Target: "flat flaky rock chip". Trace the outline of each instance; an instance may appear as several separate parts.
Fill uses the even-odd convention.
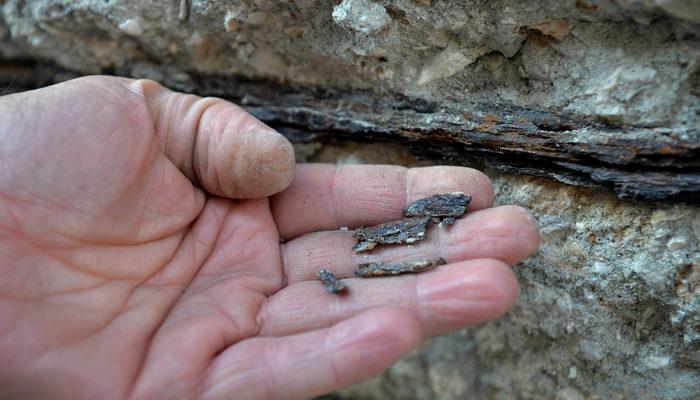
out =
[[[426,216],[422,217],[408,218],[400,220],[381,224],[369,227],[364,227],[356,229],[353,235],[358,242],[354,247],[355,252],[359,252],[368,251],[380,244],[411,244],[422,240],[426,237],[426,232],[431,222],[431,217]]]
[[[376,262],[366,263],[358,265],[358,270],[354,272],[356,276],[362,277],[393,276],[408,273],[416,273],[424,271],[434,265],[438,266],[446,264],[446,262],[443,258],[439,258],[435,263],[426,260],[414,261],[392,262]]]
[[[454,220],[464,215],[467,207],[471,201],[471,197],[465,193],[459,192],[452,192],[450,193],[438,194],[425,198],[420,199],[412,203],[404,209],[404,216],[410,217],[428,216],[443,222],[448,225],[454,223]]]

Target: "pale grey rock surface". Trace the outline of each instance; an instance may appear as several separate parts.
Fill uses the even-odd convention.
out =
[[[82,73],[128,70],[134,75],[173,80],[192,71],[331,87],[372,89],[380,96],[387,93],[417,96],[436,101],[471,101],[561,111],[652,128],[653,134],[700,141],[700,3],[696,0],[470,0],[455,2],[430,0],[254,1],[191,0],[188,20],[180,22],[178,2],[90,0],[6,0],[0,3],[0,57],[49,60]],[[420,349],[381,376],[342,392],[343,397],[358,399],[453,399],[476,398],[513,399],[618,399],[629,398],[700,399],[700,208],[681,204],[623,202],[609,194],[526,177],[487,171],[495,183],[498,204],[519,204],[533,211],[544,237],[540,252],[516,267],[523,288],[518,306],[504,317],[489,324],[426,341]],[[399,146],[348,143],[339,148],[316,143],[297,147],[300,159],[334,162],[376,162],[412,165],[421,164]]]
[[[697,399],[700,389],[700,208],[683,205],[664,205],[648,203],[625,203],[611,195],[536,179],[527,179],[486,170],[496,189],[496,204],[517,204],[529,209],[538,221],[543,239],[539,253],[516,266],[522,289],[518,305],[501,319],[481,326],[426,341],[423,346],[383,375],[345,391],[341,394],[349,399],[464,399],[468,398],[521,399],[557,398],[562,399]],[[316,161],[350,163],[390,163],[414,166],[430,163],[413,159],[402,147],[387,145],[347,144],[342,147],[298,147],[300,158]]]
[[[695,0],[560,0],[429,1],[399,0],[388,1],[346,0],[341,2],[298,0],[279,1],[257,0],[239,1],[191,0],[188,21],[180,22],[177,2],[127,2],[96,0],[5,0],[0,7],[0,53],[5,56],[39,57],[56,61],[63,66],[85,72],[98,72],[103,68],[145,63],[168,65],[180,70],[242,75],[255,78],[277,78],[292,82],[342,87],[373,88],[379,92],[395,92],[438,100],[505,101],[539,109],[554,109],[586,115],[595,115],[636,125],[657,127],[676,135],[698,137],[693,128],[700,124],[700,53],[699,2]]]
[[[381,5],[368,0],[344,0],[342,3],[334,7],[332,15],[333,19],[337,24],[350,30],[364,35],[379,31],[390,23],[391,19],[388,15],[385,8]]]

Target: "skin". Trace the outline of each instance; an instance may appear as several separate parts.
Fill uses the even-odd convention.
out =
[[[152,82],[89,76],[35,91],[0,97],[0,394],[2,398],[103,399],[247,399],[308,398],[341,388],[381,372],[418,345],[421,339],[499,317],[515,303],[519,287],[510,266],[536,251],[540,240],[534,221],[524,209],[511,206],[492,208],[493,194],[488,178],[473,169],[453,167],[430,167],[295,165],[291,146],[282,136],[225,100],[173,93]],[[439,191],[463,191],[473,196],[469,215],[447,228],[435,230],[425,242],[413,247],[389,247],[363,255],[354,254],[352,232],[338,229],[399,219],[406,204]],[[357,263],[379,260],[434,259],[441,255],[450,263],[421,274],[375,279],[357,279],[352,275]],[[333,296],[317,279],[318,270],[326,267],[351,288],[347,296]]]

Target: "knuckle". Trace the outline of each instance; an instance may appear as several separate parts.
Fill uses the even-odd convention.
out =
[[[152,96],[155,93],[159,91],[162,87],[159,83],[149,79],[136,79],[138,80],[131,81],[127,87],[131,91],[142,96],[147,98]]]

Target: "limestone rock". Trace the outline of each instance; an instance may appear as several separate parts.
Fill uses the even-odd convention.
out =
[[[564,146],[574,159],[590,161],[592,179],[605,180],[605,169],[621,164],[631,173],[650,160],[671,175],[698,174],[700,107],[700,13],[697,0],[467,0],[463,1],[377,0],[190,1],[189,18],[179,22],[177,2],[80,0],[5,0],[0,3],[0,59],[49,60],[70,71],[53,79],[110,71],[161,80],[182,89],[203,89],[192,84],[200,74],[244,79],[239,82],[263,81],[308,87],[322,101],[339,91],[371,93],[365,105],[334,104],[334,109],[312,109],[304,100],[294,104],[301,117],[287,134],[297,136],[298,159],[325,162],[375,162],[411,165],[458,162],[486,170],[496,188],[496,204],[518,204],[531,210],[540,224],[543,240],[540,252],[515,267],[523,290],[516,308],[496,321],[429,340],[386,373],[338,394],[347,399],[433,399],[494,398],[498,399],[583,398],[697,399],[700,392],[700,207],[683,203],[622,201],[611,193],[579,186],[582,182],[560,172],[567,166],[553,161],[545,166],[555,181],[529,177],[544,161],[524,151],[524,137],[540,140],[546,154]],[[401,145],[317,140],[330,112],[337,112],[333,133],[351,124],[355,134],[387,127],[395,114],[409,113],[415,126],[386,131],[403,139]],[[436,125],[449,134],[472,133],[456,150],[438,146],[420,160],[405,149]],[[569,120],[608,127],[601,133],[583,127],[574,131],[568,124],[512,118],[497,125],[498,115],[511,115],[516,106],[535,116],[548,113],[571,116]],[[353,112],[382,102],[389,97],[401,99],[371,121],[345,118]],[[682,144],[684,168],[665,161],[677,156],[675,147],[659,146],[659,152],[635,153],[639,142]],[[505,172],[489,168],[488,159],[502,155],[521,160],[520,167]],[[448,114],[446,104],[471,104],[475,114]],[[226,93],[228,81],[213,79],[205,87],[211,92]],[[597,158],[612,142],[629,145],[607,157]],[[258,100],[248,92],[240,98],[249,107]],[[478,147],[484,141],[507,143],[499,148]],[[29,73],[17,82],[45,79]],[[543,130],[554,136],[539,136]]]
[[[540,252],[515,267],[523,288],[518,305],[501,319],[460,332],[428,340],[421,349],[400,362],[381,377],[343,391],[340,397],[348,399],[412,398],[417,399],[455,399],[474,398],[527,399],[551,398],[572,399],[594,398],[695,399],[700,391],[700,264],[700,237],[692,229],[700,220],[700,207],[646,203],[628,204],[603,193],[486,171],[496,186],[496,204],[518,204],[531,210],[540,224],[544,239]],[[382,162],[388,159],[408,165],[425,165],[433,162],[411,159],[403,149],[382,145],[365,145],[353,151],[354,162]],[[347,148],[326,146],[312,154],[311,160],[328,162],[341,158]],[[683,248],[668,247],[681,237],[692,237]]]
[[[334,7],[332,15],[334,21],[341,26],[363,34],[379,31],[385,27],[391,20],[387,13],[385,8],[379,4],[368,0],[344,0],[338,6]]]

